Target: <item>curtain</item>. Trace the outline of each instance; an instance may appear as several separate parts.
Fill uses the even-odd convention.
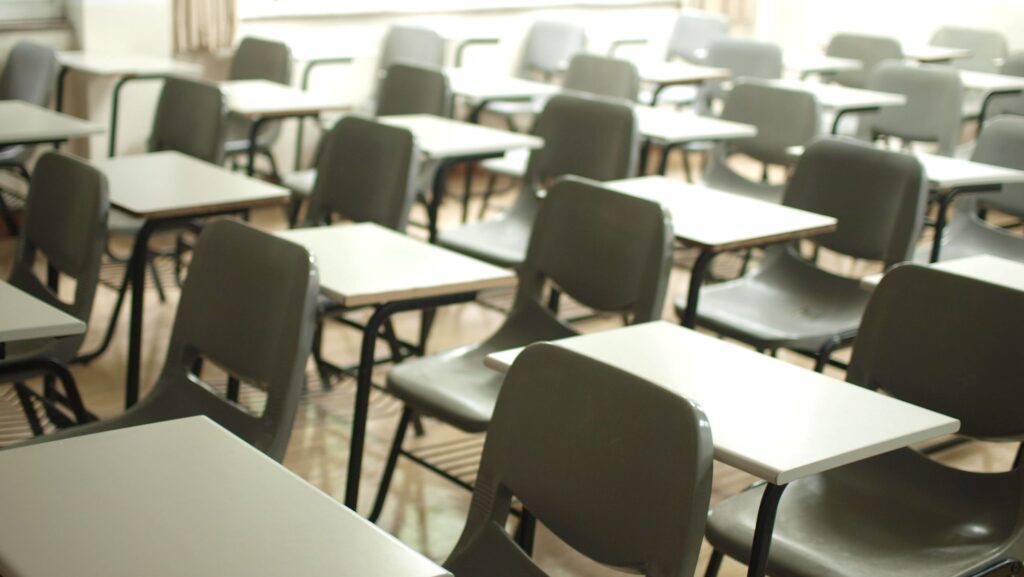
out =
[[[173,0],[175,52],[202,52],[211,53],[232,46],[236,27],[236,0]]]

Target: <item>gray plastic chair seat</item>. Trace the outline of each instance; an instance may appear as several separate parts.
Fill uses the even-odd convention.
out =
[[[527,149],[518,149],[507,152],[503,157],[484,160],[480,164],[481,167],[489,172],[509,177],[520,178],[524,177],[528,167],[530,151]]]
[[[1024,237],[988,223],[979,218],[976,209],[969,211],[957,210],[954,217],[944,230],[940,259],[944,261],[953,259],[986,254],[1016,261],[1024,262]],[[915,254],[914,260],[918,262],[928,262],[931,255],[931,246],[920,248]],[[970,206],[977,207],[976,203],[971,201]]]
[[[308,169],[290,173],[283,176],[281,180],[281,184],[297,195],[307,197],[312,194],[317,175],[316,169]]]
[[[777,247],[772,249],[763,266],[752,273],[734,281],[708,286],[702,289],[698,312],[699,324],[721,334],[741,340],[759,349],[791,348],[799,350],[816,351],[834,335],[853,332],[857,328],[870,294],[859,286],[859,280],[833,275],[795,257],[784,257],[776,253],[790,249]],[[677,313],[682,317],[687,305],[684,293],[675,303]]]
[[[969,574],[978,567],[978,558],[986,558],[1012,537],[1019,512],[1015,506],[1021,481],[1019,473],[966,473],[942,466],[911,450],[903,449],[789,484],[779,505],[768,563],[768,573],[774,577],[876,577],[880,575],[914,577],[944,577]],[[755,488],[725,500],[714,509],[708,519],[707,536],[716,548],[731,557],[746,562],[763,488]],[[894,479],[920,481],[893,483]]]
[[[767,202],[780,203],[783,197],[785,189],[784,184],[772,184],[750,179],[738,173],[726,164],[726,161],[719,158],[715,158],[714,162],[709,162],[704,177],[704,184],[719,190]],[[717,157],[721,151],[713,149],[712,154]]]
[[[239,154],[248,151],[251,125],[251,121],[237,115],[229,114],[227,118],[225,143],[224,147],[226,154]],[[257,148],[267,148],[273,144],[277,135],[275,131],[262,130],[257,137]]]
[[[846,33],[839,33],[832,37],[825,51],[828,56],[859,60],[862,64],[861,69],[842,71],[833,76],[834,80],[840,84],[856,88],[865,88],[875,67],[884,60],[903,60],[903,51],[899,40],[891,37]]]
[[[114,235],[134,235],[140,230],[145,222],[145,220],[133,216],[123,211],[116,208],[111,208],[107,221],[107,226],[109,234]]]
[[[471,223],[454,229],[440,232],[437,243],[441,246],[504,267],[514,267],[522,262],[526,254],[532,223],[526,220],[510,218],[502,218]],[[525,190],[519,194],[531,194]]]

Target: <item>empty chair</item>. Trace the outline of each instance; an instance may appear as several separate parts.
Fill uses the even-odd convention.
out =
[[[435,31],[419,27],[403,25],[394,25],[389,28],[383,39],[377,69],[382,73],[388,70],[393,64],[402,64],[435,70],[440,70],[444,65],[445,40]]]
[[[781,78],[783,70],[782,50],[777,44],[753,40],[736,38],[723,38],[714,41],[708,46],[707,65],[731,70],[734,80],[757,79],[776,79]],[[714,100],[724,97],[726,84],[720,81],[704,83],[701,91],[702,99],[705,105]]]
[[[728,22],[725,18],[715,14],[684,11],[677,17],[668,41],[665,57],[666,60],[681,59],[697,64],[703,64],[708,56],[708,49],[712,43],[728,36]]]
[[[1012,574],[1006,565],[1003,572],[993,571],[999,563],[1024,556],[1022,501],[1024,497],[1024,470],[1018,460],[1011,471],[983,473],[948,467],[909,447],[789,483],[779,506],[766,568],[769,575],[790,577],[833,576],[841,577],[896,576],[935,577]],[[875,291],[865,313],[846,380],[960,420],[959,434],[969,438],[1018,443],[1024,436],[1024,427],[1018,413],[1021,404],[1019,328],[1024,322],[1024,292],[916,265],[903,265],[887,273]],[[714,548],[713,563],[724,554],[744,562],[750,557],[750,544],[762,490],[756,487],[721,502],[708,517],[707,538]]]
[[[464,531],[444,566],[460,577],[510,577],[514,575],[546,575],[511,539],[503,528],[514,496],[561,540],[595,561],[629,572],[660,577],[690,577],[694,573],[706,518],[712,478],[712,432],[702,411],[693,403],[647,381],[569,350],[543,343],[527,347],[512,366],[499,395],[485,445],[476,487]],[[659,472],[653,475],[637,474],[653,468]]]
[[[635,175],[638,138],[635,114],[630,106],[622,102],[583,98],[578,96],[558,95],[551,98],[537,120],[533,133],[544,139],[544,147],[532,152],[520,192],[512,208],[500,218],[473,223],[439,233],[438,244],[501,266],[511,267],[520,264],[525,257],[531,228],[541,201],[537,196],[538,191],[560,175],[575,175],[600,181],[624,178]]]
[[[863,118],[859,126],[858,133],[861,138],[872,140],[885,136],[895,137],[903,141],[905,148],[914,142],[934,143],[937,147],[935,153],[946,156],[952,156],[960,142],[961,132],[961,116],[964,89],[957,70],[941,67],[922,67],[893,62],[884,62],[876,67],[869,80],[868,89],[899,94],[906,96],[906,105],[884,108],[876,114]]]
[[[827,56],[859,60],[862,64],[861,69],[840,71],[832,77],[837,83],[856,88],[865,88],[868,83],[868,79],[876,66],[884,60],[903,60],[903,51],[899,41],[893,38],[861,34],[841,33],[832,37],[826,49]]]
[[[921,230],[927,191],[920,161],[910,155],[876,149],[860,142],[838,138],[822,138],[807,147],[786,187],[783,205],[837,218],[837,231],[815,237],[818,245],[849,257],[881,261],[886,267],[908,260]],[[765,351],[786,348],[815,356],[819,372],[829,360],[833,350],[854,337],[868,297],[857,279],[831,273],[800,256],[798,243],[770,247],[760,268],[738,279],[702,289],[697,324]],[[684,294],[675,304],[681,319],[687,305]]]
[[[206,226],[197,243],[175,317],[164,366],[151,392],[140,402],[119,416],[38,438],[39,442],[203,414],[279,462],[284,456],[303,385],[305,363],[311,347],[319,285],[316,268],[309,253],[300,246],[239,221],[219,220]],[[261,411],[226,400],[195,369],[204,362],[222,369],[234,383],[246,383],[266,393],[266,401]],[[260,258],[239,258],[247,253]]]
[[[736,153],[742,153],[768,166],[790,164],[789,147],[804,145],[819,134],[821,129],[821,107],[814,95],[804,91],[752,82],[738,83],[726,96],[721,118],[757,126],[757,134],[753,137],[717,143],[711,152],[704,176],[706,186],[771,202],[780,202],[784,187],[763,181],[754,181],[736,172],[728,163],[729,155]]]
[[[951,63],[955,68],[982,72],[995,73],[999,71],[1000,63],[1006,56],[1008,51],[1006,38],[999,31],[952,26],[947,26],[939,29],[933,34],[930,44],[938,46],[967,49],[971,52],[969,58],[957,59]]]
[[[546,306],[542,293],[546,282],[551,282],[580,303],[600,311],[623,313],[636,323],[660,319],[670,266],[672,234],[671,218],[659,204],[602,188],[595,182],[569,177],[555,182],[540,210],[529,240],[529,250],[519,272],[519,284],[512,310],[499,330],[483,343],[395,365],[386,378],[388,391],[406,404],[394,442],[372,517],[380,512],[411,415],[432,416],[470,433],[487,431],[504,376],[484,366],[483,359],[492,352],[573,335],[575,331],[557,318]]]
[[[1000,192],[981,195],[969,194],[960,196],[954,205],[954,216],[944,230],[939,256],[940,261],[981,254],[988,254],[1024,262],[1024,237],[988,223],[979,217],[978,210],[983,204],[1016,215],[1024,215],[1024,184],[1005,184]],[[1024,117],[1002,116],[989,121],[980,135],[972,157],[974,161],[1024,170]],[[916,261],[929,261],[930,246],[919,251]]]
[[[291,83],[292,67],[291,51],[286,43],[250,37],[245,37],[239,44],[234,54],[229,73],[228,80],[266,80],[287,85]],[[226,151],[229,156],[248,152],[250,142],[251,122],[241,117],[230,116],[226,141]],[[256,152],[266,157],[270,163],[273,176],[277,177],[277,168],[271,149],[280,134],[281,124],[278,120],[262,123],[256,141]]]
[[[1018,95],[1000,95],[990,100],[988,107],[984,112],[986,117],[982,121],[1006,114],[1015,115],[1024,115],[1024,96]],[[1015,52],[1007,56],[999,72],[1004,75],[1017,76],[1024,76],[1024,52]]]

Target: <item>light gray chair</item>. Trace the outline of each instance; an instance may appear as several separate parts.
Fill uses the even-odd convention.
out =
[[[592,560],[627,572],[657,577],[691,577],[696,566],[710,495],[713,464],[712,431],[703,412],[695,404],[658,386],[593,359],[550,344],[540,343],[526,348],[512,366],[499,395],[485,445],[477,484],[464,531],[444,566],[459,577],[546,576],[503,528],[514,496],[563,541]],[[656,475],[637,474],[656,466]]]
[[[725,18],[718,15],[707,13],[683,12],[677,17],[669,38],[665,56],[665,60],[682,59],[698,65],[705,63],[710,45],[715,41],[723,39],[728,36],[729,23]]]
[[[964,88],[957,71],[947,67],[923,67],[894,62],[884,62],[876,66],[869,79],[868,89],[904,95],[907,103],[902,106],[884,108],[876,114],[863,118],[859,124],[858,137],[874,141],[879,137],[891,136],[901,139],[907,147],[912,142],[936,143],[938,155],[953,156],[960,142],[961,132],[961,114],[964,96]]]
[[[710,187],[771,202],[781,202],[784,186],[771,184],[765,181],[754,181],[738,173],[728,164],[729,156],[736,153],[744,154],[764,164],[766,173],[768,165],[786,165],[791,164],[790,147],[804,145],[821,133],[821,108],[813,93],[749,81],[739,83],[726,95],[721,118],[757,126],[757,134],[753,137],[717,143],[712,150],[704,173],[704,183]]]
[[[6,64],[0,77],[0,100],[20,100],[43,107],[49,107],[57,64],[55,51],[51,48],[23,40],[18,42],[11,50]],[[26,164],[35,149],[35,146],[16,145],[0,147],[0,170],[12,170],[28,182],[30,177]],[[11,234],[17,234],[17,225],[4,200],[3,193],[0,190],[0,215]]]
[[[229,73],[228,80],[247,80],[260,79],[290,85],[292,78],[292,62],[291,51],[286,43],[250,37],[241,40],[234,54]],[[244,154],[248,152],[251,127],[251,122],[238,116],[232,115],[229,120],[225,149],[229,156]],[[281,128],[280,120],[262,123],[256,142],[256,153],[266,157],[270,163],[272,176],[278,178],[278,170],[271,149],[279,136]]]
[[[445,47],[445,40],[435,31],[425,28],[403,25],[394,25],[389,28],[383,39],[377,69],[382,75],[397,63],[435,70],[440,70],[444,67]]]
[[[939,258],[945,260],[981,254],[988,254],[1024,262],[1024,237],[988,223],[979,217],[979,207],[985,205],[1013,214],[1024,215],[1024,184],[1008,184],[998,193],[961,196],[954,206],[954,216],[944,230]],[[988,122],[978,139],[972,160],[984,163],[1024,170],[1024,117],[1000,116]],[[927,262],[930,256],[930,247],[924,247],[918,253],[915,260]]]
[[[519,271],[519,283],[513,309],[497,332],[484,342],[424,358],[406,361],[394,367],[387,377],[387,390],[406,403],[371,518],[375,518],[381,511],[398,455],[404,455],[402,444],[409,421],[414,414],[434,417],[467,432],[487,431],[502,382],[502,375],[484,366],[484,357],[493,352],[573,335],[575,331],[557,318],[546,306],[542,292],[548,281],[582,304],[599,311],[624,313],[635,323],[660,319],[667,284],[672,250],[672,225],[669,215],[659,204],[602,188],[595,182],[567,176],[554,184],[541,207],[529,241],[529,251]]]
[[[866,88],[871,74],[879,63],[886,60],[903,60],[903,51],[900,42],[894,38],[862,34],[840,33],[832,37],[826,49],[827,56],[859,60],[862,64],[861,69],[842,71],[834,75],[833,79],[840,84],[856,88]]]
[[[938,46],[968,49],[971,53],[969,57],[952,61],[952,66],[958,69],[992,73],[999,72],[1000,62],[1007,56],[1008,46],[1006,38],[999,31],[955,26],[946,26],[938,29],[933,35],[930,44]]]
[[[984,112],[985,116],[984,120],[994,118],[1000,115],[1017,115],[1024,116],[1024,96],[1018,95],[999,95],[990,100],[988,107]],[[1013,76],[1024,76],[1024,52],[1015,52],[1007,56],[1000,70],[1001,74]]]
[[[151,392],[140,402],[119,416],[34,439],[36,443],[203,414],[276,460],[283,460],[303,387],[304,371],[312,340],[319,287],[317,269],[309,253],[302,247],[249,225],[233,220],[218,220],[205,227],[197,243],[177,310],[164,366]],[[267,397],[261,412],[230,401],[205,382],[196,367],[206,361],[229,373],[229,387],[245,383],[263,391]],[[238,258],[247,253],[260,258]]]
[[[1018,460],[1010,471],[982,473],[947,467],[908,447],[790,483],[779,506],[767,566],[768,574],[779,577],[862,577],[893,576],[942,577],[1016,574],[1005,563],[1024,557],[1024,470]],[[848,372],[847,381],[959,419],[961,436],[989,441],[1018,442],[1024,439],[1021,407],[1019,327],[1024,325],[1024,292],[920,266],[907,264],[888,272],[875,291],[865,313]],[[747,561],[762,488],[752,488],[717,505],[709,517],[706,536],[714,548],[713,565],[723,555]]]
[[[441,246],[505,267],[514,267],[524,261],[534,219],[542,202],[537,196],[538,191],[555,178],[565,175],[575,175],[601,181],[620,179],[636,175],[638,136],[635,114],[629,105],[621,102],[586,98],[573,95],[558,95],[551,98],[536,122],[533,133],[545,139],[544,147],[531,153],[527,170],[521,189],[512,208],[499,218],[472,223],[439,233],[438,242]]]
[[[837,231],[813,238],[822,247],[855,258],[879,260],[887,267],[909,259],[922,226],[927,184],[919,161],[913,156],[877,149],[856,141],[839,138],[821,138],[807,147],[786,187],[783,205],[837,218]],[[736,280],[703,288],[698,312],[698,325],[764,350],[789,349],[815,356],[816,370],[821,371],[830,360],[832,351],[854,337],[868,297],[859,280],[830,273],[799,255],[797,244],[770,247],[760,268]],[[683,318],[687,305],[684,294],[676,303],[676,312]]]
[[[705,110],[710,109],[709,104],[714,101],[723,98],[734,82],[751,79],[778,79],[782,77],[783,67],[782,50],[777,44],[754,40],[738,38],[721,38],[710,43],[706,60],[708,66],[731,70],[734,80],[730,81],[714,81],[703,83],[701,91],[701,101]]]

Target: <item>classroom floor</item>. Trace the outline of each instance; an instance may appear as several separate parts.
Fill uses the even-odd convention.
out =
[[[380,526],[423,554],[439,562],[445,559],[460,534],[469,504],[469,492],[405,460],[399,464]],[[343,497],[354,390],[353,379],[345,379],[326,392],[321,386],[314,370],[309,370],[310,389],[303,400],[285,461],[287,467],[337,499]],[[123,314],[112,345],[106,354],[89,365],[73,367],[87,406],[101,417],[115,415],[121,410],[127,346],[127,322]],[[499,326],[504,315],[493,309],[473,303],[439,309],[428,348],[437,351],[482,340]],[[376,391],[371,406],[360,508],[364,515],[369,509],[401,407],[398,402]],[[179,291],[169,286],[166,302],[161,303],[152,287],[146,293],[146,319],[142,373],[143,387],[150,386],[161,368]],[[581,557],[541,527],[538,532],[534,557],[551,576],[617,575],[622,574]],[[407,447],[429,447],[448,442],[451,462],[469,474],[481,441],[426,418],[423,438],[410,438]],[[955,466],[986,471],[1008,469],[1016,447],[975,443],[947,451],[939,458]],[[361,335],[352,329],[329,323],[324,336],[326,357],[341,364],[356,361]],[[102,287],[98,292],[85,350],[92,350],[101,339],[116,297],[115,291]],[[736,493],[754,481],[753,477],[716,462],[712,503]],[[26,433],[18,408],[5,396],[7,388],[0,388],[0,445]],[[678,250],[669,295],[679,294],[688,284],[692,251]],[[270,229],[285,228],[284,212],[276,208],[256,211],[253,222]],[[713,275],[720,278],[736,275],[741,259],[727,254],[714,262]],[[407,313],[396,317],[397,332],[411,340],[418,332],[419,314]],[[441,212],[442,227],[456,226],[459,216],[457,196],[451,195]],[[0,273],[4,278],[14,254],[14,239],[0,239]],[[617,318],[599,318],[577,324],[583,332],[619,325]],[[830,265],[850,273],[865,274],[871,268],[838,260]],[[746,567],[727,560],[720,575],[724,577],[743,575]],[[512,297],[508,293],[486,295],[488,302],[507,305]],[[780,358],[809,367],[809,360],[783,352]],[[512,194],[496,196],[495,211],[512,200]],[[677,323],[670,299],[662,318]],[[103,277],[116,280],[121,269],[111,265]],[[702,574],[709,549],[705,544],[697,574]],[[462,177],[454,174],[451,189],[461,191]],[[562,313],[574,316],[583,311],[570,305]],[[471,214],[475,216],[480,200],[473,200]],[[422,219],[423,211],[416,207],[413,219]],[[680,167],[675,165],[672,176],[681,177]],[[478,179],[477,188],[482,189],[484,179]],[[841,370],[828,369],[841,378]],[[116,243],[126,251],[128,244]],[[380,369],[378,383],[386,369]]]

